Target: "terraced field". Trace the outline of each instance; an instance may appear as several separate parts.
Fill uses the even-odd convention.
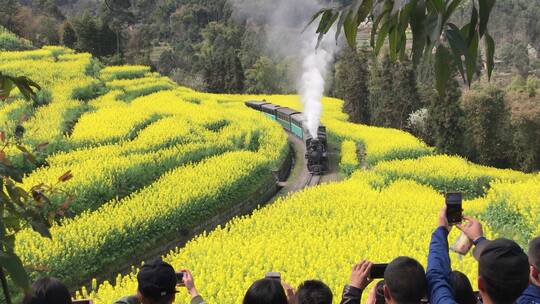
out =
[[[81,287],[105,269],[110,270],[136,254],[160,245],[164,237],[190,227],[223,211],[254,192],[282,161],[287,153],[286,136],[278,124],[245,107],[243,100],[258,99],[301,110],[298,96],[262,96],[207,94],[181,87],[141,66],[102,67],[88,55],[57,47],[47,47],[38,50],[0,53],[0,70],[30,76],[50,91],[48,102],[36,108],[18,98],[0,106],[0,121],[10,130],[21,121],[26,130],[25,142],[34,145],[47,140],[50,144],[41,156],[48,165],[29,169],[23,186],[52,181],[61,173],[71,169],[75,177],[61,186],[76,197],[65,218],[52,228],[53,240],[44,240],[28,229],[17,234],[16,249],[35,276],[55,275],[79,291],[78,297],[92,297],[96,303],[108,303],[135,290],[137,265],[133,265],[133,273],[119,276],[112,282],[94,281],[90,290]],[[435,155],[434,150],[407,132],[348,123],[340,100],[325,98],[323,102],[323,121],[333,142],[341,148],[340,167],[346,180],[308,189],[281,199],[249,216],[233,220],[223,227],[197,237],[185,246],[171,251],[165,258],[178,268],[190,268],[194,274],[200,291],[210,303],[238,303],[249,285],[267,271],[281,271],[284,279],[295,285],[308,278],[323,279],[338,294],[348,278],[350,265],[362,257],[383,263],[398,255],[410,255],[425,263],[429,239],[436,222],[436,214],[443,204],[442,191],[462,190],[467,196],[466,212],[478,216],[487,223],[488,235],[508,235],[522,242],[540,232],[540,176],[476,165],[456,156]],[[452,255],[453,266],[476,279],[473,258]],[[22,162],[13,150],[9,157],[15,162]],[[187,300],[179,293],[178,304]],[[52,197],[53,202],[60,203],[62,197]]]

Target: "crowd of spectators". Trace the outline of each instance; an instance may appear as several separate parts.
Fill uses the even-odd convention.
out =
[[[410,304],[414,303],[449,304],[540,304],[540,236],[529,242],[528,254],[514,241],[503,238],[492,240],[485,239],[480,221],[470,217],[464,217],[464,222],[455,226],[474,243],[473,256],[478,262],[478,281],[475,289],[464,273],[452,271],[449,254],[448,235],[451,227],[448,223],[445,208],[438,217],[438,227],[433,231],[428,253],[427,271],[416,259],[404,256],[398,257],[389,263],[384,271],[383,279],[377,282],[367,296],[366,304]],[[113,304],[170,304],[174,302],[178,287],[185,288],[191,297],[191,304],[201,304],[206,303],[196,289],[193,277],[189,270],[176,271],[170,264],[158,260],[144,264],[137,275],[138,289],[136,294],[120,299]],[[255,281],[245,293],[243,304],[332,304],[334,299],[331,289],[323,282],[316,280],[306,280],[296,289],[281,280],[279,276],[272,275]],[[67,287],[54,278],[43,278],[34,283],[31,290],[23,300],[23,304],[73,304]],[[370,261],[363,260],[353,266],[348,283],[343,290],[340,304],[360,304],[363,292],[373,280],[370,276],[373,265]]]

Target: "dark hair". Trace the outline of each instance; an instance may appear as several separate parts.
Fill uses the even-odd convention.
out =
[[[470,282],[466,275],[461,272],[457,271],[453,271],[450,275],[450,284],[453,290],[454,297],[455,301],[459,304],[476,304],[477,300]]]
[[[247,291],[245,295],[243,300],[243,304],[287,304],[287,298],[284,290],[279,280],[271,279],[261,279],[253,283]]]
[[[540,271],[540,237],[535,238],[529,242],[529,249],[528,254],[530,262],[530,263]]]
[[[324,283],[320,281],[316,280],[307,280],[300,285],[297,292],[296,296],[299,304],[332,304],[333,295],[331,289]]]
[[[385,284],[388,288],[393,299],[398,303],[419,303],[422,298],[426,295],[427,286],[427,282],[424,268],[419,262],[409,257],[398,257],[391,262],[385,271],[384,276]]]
[[[47,277],[39,279],[33,283],[29,292],[25,296],[21,304],[72,304],[71,296],[67,287],[60,281],[54,278]]]

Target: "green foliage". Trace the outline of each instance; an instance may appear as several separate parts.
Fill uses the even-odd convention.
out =
[[[358,123],[368,123],[370,120],[369,106],[368,108],[369,92],[368,85],[369,79],[368,64],[366,52],[362,50],[359,52],[349,47],[345,47],[338,61],[336,71],[336,93],[337,97],[341,98],[345,101],[344,110],[349,116],[350,121]]]
[[[527,245],[529,240],[534,236],[534,231],[528,225],[523,215],[512,209],[503,201],[490,203],[482,215],[482,219],[488,223],[491,230],[495,232],[498,237],[506,237],[515,240],[523,246]]]
[[[60,35],[61,43],[65,46],[71,48],[75,48],[77,43],[77,39],[78,39],[75,31],[73,27],[70,22],[66,21],[67,22],[64,22],[60,28]]]
[[[106,93],[107,91],[105,87],[102,82],[95,80],[82,86],[76,87],[73,90],[71,94],[71,98],[83,101],[88,101]]]
[[[212,22],[202,31],[203,39],[200,48],[200,57],[203,64],[202,69],[208,92],[233,93],[239,93],[243,91],[244,87],[244,71],[238,54],[235,50],[240,46],[240,33],[238,28],[233,25]]]
[[[507,167],[509,164],[509,156],[511,135],[508,131],[510,126],[510,113],[504,99],[506,94],[500,89],[489,85],[487,86],[479,86],[465,93],[462,100],[462,104],[466,115],[467,128],[466,135],[467,136],[466,147],[467,153],[473,161],[488,165],[493,165],[497,167]]]
[[[387,54],[382,60],[382,62],[373,64],[372,69],[369,89],[370,121],[373,125],[403,129],[406,127],[409,114],[419,109],[421,105],[416,85],[415,73],[410,62],[406,60],[399,62],[392,62]]]
[[[427,57],[431,56],[433,50],[437,45],[437,54],[435,58],[437,88],[440,95],[444,96],[444,91],[452,75],[453,68],[447,68],[451,62],[470,85],[477,70],[477,62],[479,43],[482,38],[486,37],[488,76],[493,68],[494,43],[486,28],[495,0],[479,0],[477,6],[476,1],[470,1],[473,3],[469,23],[460,29],[454,24],[449,21],[464,0],[421,0],[417,1],[401,0],[397,1],[391,0],[355,0],[337,8],[323,9],[313,16],[312,23],[320,17],[316,32],[319,36],[319,42],[329,32],[333,25],[337,24],[338,30],[336,34],[337,40],[342,29],[350,45],[355,47],[358,28],[368,17],[372,20],[371,27],[371,44],[377,55],[387,39],[390,58],[394,62],[398,57],[402,60],[407,58],[406,50],[407,46],[407,31],[412,31],[412,57],[415,64],[419,63],[422,56]],[[447,44],[440,44],[442,35],[446,38]],[[451,52],[453,56],[453,61],[449,61]]]
[[[527,45],[524,41],[517,40],[513,40],[506,44],[501,47],[499,55],[504,64],[510,67],[523,78],[526,79],[528,75],[530,67],[530,63],[528,50]]]
[[[433,137],[434,145],[440,153],[453,154],[457,154],[463,151],[463,139],[464,125],[463,121],[464,117],[464,113],[460,106],[461,89],[457,80],[451,78],[446,89],[443,97],[436,94],[432,94],[428,108],[429,117],[428,126]]]
[[[94,17],[87,13],[86,13],[81,17],[74,20],[72,24],[77,36],[77,41],[75,45],[77,50],[90,53],[98,57],[111,55],[116,53],[116,34],[111,30],[109,26],[102,21]]]
[[[278,65],[269,58],[265,56],[258,59],[250,68],[246,70],[246,93],[259,94],[264,93],[271,94],[280,93],[285,90],[283,80],[286,79],[286,71],[283,65]]]
[[[21,38],[17,36],[0,25],[0,51],[10,51],[27,50],[32,48],[31,42],[25,39]]]

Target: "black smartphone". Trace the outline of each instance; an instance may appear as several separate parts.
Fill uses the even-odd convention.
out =
[[[265,278],[279,280],[279,281],[281,280],[281,276],[279,272],[268,272],[265,274]]]
[[[184,283],[183,280],[184,272],[177,272],[175,273],[176,277],[177,285],[182,285],[183,287]]]
[[[446,213],[447,219],[449,224],[452,225],[462,222],[463,217],[462,212],[463,211],[462,206],[462,193],[458,192],[453,192],[451,193],[446,193],[445,200],[447,208]]]
[[[370,276],[369,274],[370,279],[379,279],[384,278],[384,273],[388,265],[387,263],[383,264],[373,264],[370,271]]]
[[[75,304],[91,304],[94,302],[91,300],[87,299],[85,300],[73,300],[72,303]]]

